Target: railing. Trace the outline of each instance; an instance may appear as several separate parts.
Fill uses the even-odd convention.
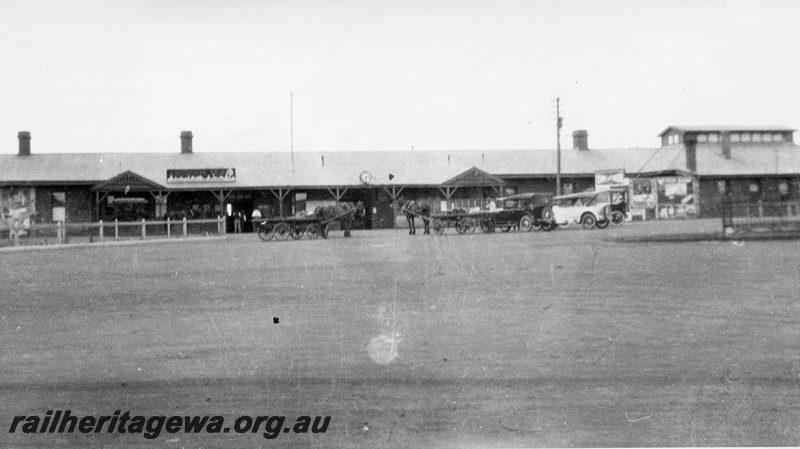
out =
[[[0,246],[4,245],[6,236],[9,244],[18,245],[21,239],[25,244],[49,244],[53,243],[64,244],[70,242],[97,242],[137,240],[183,238],[197,236],[224,235],[227,231],[224,217],[218,217],[214,219],[188,220],[165,220],[151,221],[143,220],[134,222],[117,220],[88,223],[69,223],[59,222],[48,224],[33,224],[25,228],[25,235],[15,239],[8,233],[9,229],[5,224],[0,224]]]
[[[722,224],[724,232],[759,230],[800,230],[800,202],[725,202],[722,206]]]

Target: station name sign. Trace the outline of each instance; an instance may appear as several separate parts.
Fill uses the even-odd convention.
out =
[[[624,183],[625,174],[625,170],[609,170],[605,171],[600,171],[595,173],[595,186],[616,185],[620,185]]]
[[[236,182],[236,176],[235,168],[214,168],[210,169],[167,169],[166,183],[205,183],[228,182]]]

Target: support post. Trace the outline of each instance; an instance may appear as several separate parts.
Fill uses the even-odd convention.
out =
[[[146,239],[146,221],[143,217],[142,221],[141,230],[142,238],[143,240]]]
[[[278,199],[279,203],[279,214],[282,218],[283,214],[283,203],[285,198],[292,189],[286,189],[286,191],[285,192],[283,188],[279,188],[277,194],[274,189],[270,189],[270,192]]]
[[[183,236],[186,237],[188,236],[187,229],[187,220],[185,216],[183,219]]]
[[[562,125],[562,118],[560,115],[560,97],[556,99],[557,113],[557,156],[556,179],[556,195],[559,196],[562,194],[561,179],[561,155],[560,136],[560,132]]]
[[[171,236],[171,223],[169,215],[166,220],[167,224],[167,238],[169,239]]]
[[[63,244],[63,222],[58,220],[57,225],[57,240],[59,244]],[[10,231],[8,232],[14,232],[9,227]]]
[[[104,243],[104,229],[103,220],[99,220],[99,234],[100,242],[103,243]]]
[[[115,218],[115,241],[119,241],[119,224],[118,219]]]

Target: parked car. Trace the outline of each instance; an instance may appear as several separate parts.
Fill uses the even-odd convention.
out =
[[[552,195],[544,193],[524,193],[495,199],[495,209],[491,208],[481,221],[481,227],[484,232],[491,232],[495,227],[499,227],[504,233],[517,226],[520,231],[528,232],[532,230],[553,229],[549,226],[553,219],[552,200]]]
[[[607,190],[598,192],[586,192],[567,195],[557,196],[552,199],[554,203],[553,208],[554,220],[557,224],[565,226],[575,223],[580,223],[584,229],[591,229],[595,227],[604,228],[608,226],[611,222],[612,210],[611,211],[612,199],[612,191]]]

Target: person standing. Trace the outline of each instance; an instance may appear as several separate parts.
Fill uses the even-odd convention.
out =
[[[234,214],[234,233],[241,233],[242,231],[242,221],[243,215],[241,211],[242,210],[237,210]]]

